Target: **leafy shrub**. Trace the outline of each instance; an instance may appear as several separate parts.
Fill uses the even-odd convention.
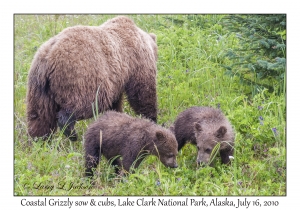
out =
[[[255,85],[254,94],[258,93],[255,89],[263,89],[262,87],[267,88],[270,92],[274,91],[278,91],[281,93],[285,93],[285,82],[286,60],[286,15],[282,14],[270,14],[268,15],[231,15],[224,17],[222,22],[225,28],[234,33],[239,39],[239,44],[231,49],[228,49],[227,56],[231,59],[235,61],[232,65],[224,66],[226,68],[229,75],[236,75],[240,77],[241,81],[245,84]]]

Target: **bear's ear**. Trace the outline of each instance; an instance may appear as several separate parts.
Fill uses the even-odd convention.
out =
[[[156,42],[157,39],[155,34],[151,33],[149,33],[149,34],[154,41]]]
[[[195,122],[194,125],[195,131],[200,132],[202,131],[202,129],[201,125],[197,122]]]
[[[175,129],[174,125],[171,125],[169,128],[170,131],[174,134],[175,134]]]
[[[157,131],[156,134],[157,139],[160,141],[164,141],[166,137],[165,136],[162,131]]]
[[[227,131],[226,127],[222,126],[217,130],[217,133],[216,131],[215,135],[217,138],[221,138],[225,136],[223,135],[225,135]]]

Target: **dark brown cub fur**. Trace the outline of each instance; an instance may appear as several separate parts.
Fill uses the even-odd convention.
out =
[[[149,120],[137,118],[134,118],[126,114],[113,111],[109,111],[105,113],[89,126],[84,139],[86,176],[93,177],[93,168],[96,168],[99,162],[100,151],[107,159],[109,159],[120,156],[113,161],[113,165],[117,165],[119,169],[125,169],[127,172],[135,161],[134,168],[138,167],[145,156],[150,154],[158,156],[161,162],[166,166],[173,167],[177,167],[176,158],[178,145],[173,133]],[[102,145],[100,145],[100,129],[102,132]]]
[[[170,129],[175,134],[178,145],[178,150],[180,150],[187,142],[191,142],[192,144],[197,145],[198,150],[197,161],[199,164],[203,163],[207,164],[209,162],[211,153],[213,149],[219,141],[221,143],[220,148],[220,153],[222,162],[226,164],[230,161],[229,156],[233,156],[234,148],[233,149],[234,141],[234,131],[230,123],[224,115],[219,109],[208,107],[192,107],[179,114],[174,124]]]

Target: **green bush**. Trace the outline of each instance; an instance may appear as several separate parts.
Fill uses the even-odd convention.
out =
[[[224,65],[229,75],[238,75],[243,83],[254,86],[254,94],[256,94],[258,89],[266,88],[271,92],[275,91],[281,93],[285,93],[285,82],[286,60],[286,14],[269,14],[267,15],[230,15],[223,18],[222,24],[225,28],[234,33],[239,40],[238,45],[228,49],[227,56],[235,62],[230,65]]]

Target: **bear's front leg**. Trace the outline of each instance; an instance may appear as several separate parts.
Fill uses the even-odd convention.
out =
[[[112,161],[112,166],[116,167],[115,168],[115,172],[116,174],[120,174],[121,176],[122,172],[122,164],[120,158],[116,158],[116,159]]]
[[[125,89],[129,103],[133,109],[137,114],[140,114],[145,117],[152,120],[152,121],[157,122],[157,103],[156,86],[156,82],[155,75],[153,76],[148,75],[148,77],[145,76],[147,75],[142,75],[143,77],[140,75],[135,75],[135,78],[131,79],[129,83],[126,85]]]
[[[227,148],[225,149],[220,151],[220,153],[221,159],[223,164],[227,164],[231,161],[230,160],[229,156],[233,156],[234,150],[234,148],[229,147],[231,148]]]
[[[122,156],[122,160],[120,160],[119,171],[119,175],[121,170],[121,169],[125,170],[125,174],[126,173],[130,172],[130,169],[131,167],[136,168],[138,167],[144,158],[145,157],[136,157],[133,155],[127,154]]]

